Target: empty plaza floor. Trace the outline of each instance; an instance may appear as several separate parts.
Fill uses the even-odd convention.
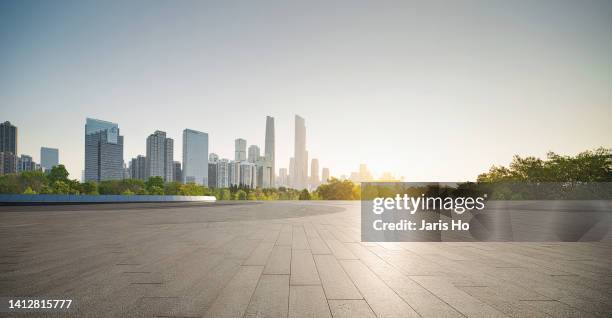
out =
[[[63,206],[0,207],[0,297],[30,297],[42,299],[73,299],[71,311],[50,313],[0,313],[0,316],[103,317],[612,317],[612,243],[360,243],[360,202],[262,202],[199,204],[142,204]]]

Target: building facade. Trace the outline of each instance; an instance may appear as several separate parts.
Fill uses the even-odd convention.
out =
[[[268,163],[270,172],[268,180],[269,187],[275,187],[276,174],[275,155],[275,127],[274,118],[270,116],[266,116],[266,121],[265,144],[264,151],[264,155]]]
[[[259,160],[260,156],[260,148],[256,145],[250,145],[248,149],[248,162],[252,163],[256,163]]]
[[[162,131],[156,131],[148,137],[146,141],[146,178],[158,176],[163,178],[167,182],[175,181],[174,180],[173,139],[166,137],[166,133]]]
[[[98,182],[108,180],[118,180],[123,179],[124,174],[123,167],[123,137],[119,133],[118,124],[110,122],[95,119],[87,118],[85,129],[85,181],[93,181]]]
[[[247,155],[246,150],[247,141],[245,139],[237,138],[239,139],[235,139],[235,156],[234,160],[239,162],[248,160],[247,159]]]
[[[51,170],[55,165],[56,167],[59,163],[59,150],[56,148],[41,147],[40,152],[41,163],[40,163],[43,170],[46,171]]]
[[[306,147],[306,131],[305,120],[301,117],[295,114],[295,124],[294,147],[294,171],[291,172],[292,178],[292,187],[299,190],[303,189],[307,187],[308,165],[308,158]]]
[[[227,159],[221,159],[218,161],[217,170],[217,186],[220,188],[228,188],[230,184],[229,183],[229,160]]]
[[[136,158],[132,158],[129,164],[130,178],[134,179],[145,180],[146,180],[146,157],[139,154]]]
[[[182,171],[183,177],[183,182],[188,183],[192,182],[201,185],[208,185],[208,134],[206,133],[188,129],[183,130],[183,167]]]
[[[322,168],[321,181],[322,183],[326,183],[328,182],[330,177],[330,173],[329,168]]]
[[[212,152],[209,156],[208,161],[208,187],[211,188],[217,188],[218,186],[218,179],[217,174],[219,158],[217,154],[213,153]]]
[[[8,121],[0,124],[0,153],[2,161],[2,166],[0,170],[0,174],[8,174],[17,173],[18,168],[17,143],[17,135],[18,131],[17,127],[13,125]]]
[[[311,161],[311,165],[310,174],[311,172],[310,179],[310,185],[312,189],[316,188],[320,184],[319,169],[319,163],[318,159],[314,158]]]
[[[181,162],[179,161],[174,161],[174,181],[178,182],[182,182],[183,178],[182,175],[182,171]]]

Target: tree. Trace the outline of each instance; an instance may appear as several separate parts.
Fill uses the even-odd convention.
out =
[[[318,187],[316,191],[318,192],[319,197],[325,200],[347,200],[358,199],[358,197],[355,197],[355,185],[349,180],[339,180],[335,178],[331,178],[327,183],[322,185]]]
[[[37,194],[32,188],[28,186],[26,189],[27,190],[24,190],[23,194],[28,195],[33,195]]]
[[[299,200],[310,200],[311,197],[310,194],[307,189],[303,189],[300,193],[299,196]]]
[[[241,189],[236,192],[236,199],[239,200],[247,200],[247,193],[243,190]]]
[[[66,182],[57,180],[59,181],[55,181],[52,186],[54,195],[55,194],[61,194],[66,195],[64,194],[69,194],[70,190],[70,188]]]
[[[163,196],[164,183],[163,178],[159,176],[153,176],[148,179],[145,184],[146,188],[150,195],[151,194],[158,194],[160,191]]]
[[[52,168],[47,175],[50,184],[54,184],[57,181],[61,181],[66,183],[70,182],[68,178],[69,174],[64,165],[62,164],[58,164],[60,165],[53,166]]]
[[[125,195],[134,195],[134,191],[133,193],[130,189],[127,189],[125,190],[120,194]]]
[[[205,187],[198,185],[194,183],[189,183],[185,184],[182,184],[179,191],[180,195],[191,196],[201,196],[205,195]]]

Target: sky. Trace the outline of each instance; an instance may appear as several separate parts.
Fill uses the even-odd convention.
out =
[[[410,181],[470,181],[493,165],[507,165],[515,154],[544,157],[548,151],[571,155],[601,146],[612,146],[612,1],[273,1],[52,1],[0,0],[0,121],[8,120],[19,127],[18,153],[31,155],[39,163],[41,146],[56,147],[72,178],[80,178],[84,163],[84,128],[86,116],[118,123],[125,140],[124,160],[146,152],[146,136],[160,129],[175,139],[174,158],[180,161],[182,152],[181,130],[188,128],[209,133],[209,151],[233,160],[235,137],[263,147],[266,115],[276,118],[276,168],[287,167],[293,152],[293,118],[296,113],[306,119],[308,153],[336,176],[358,170],[359,163],[366,163],[376,176],[387,170]]]

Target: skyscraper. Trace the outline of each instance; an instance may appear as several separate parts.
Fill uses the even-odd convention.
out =
[[[270,168],[269,187],[275,187],[276,172],[275,167],[275,129],[274,118],[270,116],[267,116],[266,119],[265,148],[264,151],[264,156],[265,156]]]
[[[174,161],[174,181],[178,182],[182,182],[183,179],[182,174],[181,162],[179,161]]]
[[[245,139],[237,138],[239,139],[235,139],[235,161],[241,162],[242,161],[246,161],[247,159],[246,146],[247,143]]]
[[[230,161],[228,165],[228,181],[230,186],[239,186],[240,184],[240,161]]]
[[[292,188],[295,188],[294,183],[295,183],[294,178],[295,180],[295,159],[292,157],[291,157],[289,162],[289,166],[288,173],[289,173],[288,177],[288,181],[287,185]]]
[[[208,187],[211,188],[217,188],[218,186],[218,180],[217,176],[218,164],[219,158],[217,154],[213,153],[212,152],[209,156],[208,163]]]
[[[240,163],[240,185],[251,188],[255,188],[256,186],[257,175],[256,168],[255,164],[248,162],[245,161]]]
[[[256,163],[259,160],[260,156],[260,148],[256,145],[250,145],[248,149],[248,162],[252,163]]]
[[[130,177],[130,178],[134,179],[145,180],[146,178],[146,160],[145,156],[139,155],[135,158],[132,158],[129,165]]]
[[[329,181],[330,175],[329,168],[322,168],[322,175],[321,182],[323,183],[327,183]]]
[[[319,164],[318,160],[319,159],[313,158],[311,162],[311,173],[310,182],[311,188],[315,188],[320,184],[319,173]]]
[[[17,135],[18,131],[16,126],[13,125],[8,121],[0,124],[0,151],[2,162],[2,169],[0,169],[0,174],[16,173],[18,169],[17,144]]]
[[[308,164],[306,146],[306,133],[305,120],[301,117],[295,114],[294,158],[294,171],[290,172],[292,173],[293,188],[300,190],[306,188],[307,184],[307,176]]]
[[[229,187],[229,160],[227,159],[221,159],[218,161],[217,172],[217,186],[220,188],[225,188]]]
[[[186,183],[193,182],[202,185],[208,185],[208,134],[206,133],[189,129],[185,129],[183,133],[183,181]]]
[[[31,156],[22,154],[19,158],[18,161],[18,169],[17,167],[18,172],[31,171],[35,170],[36,165]]]
[[[59,153],[58,149],[54,148],[41,147],[40,153],[41,163],[42,169],[45,171],[49,170],[53,167],[58,165],[59,163]]]
[[[173,139],[169,138],[166,138],[166,133],[162,131],[156,131],[146,139],[146,178],[157,176],[162,177],[164,181],[169,182],[174,181],[174,174],[173,145]]]
[[[124,174],[123,167],[123,136],[119,135],[119,131],[118,124],[110,122],[95,119],[87,118],[85,128],[85,180],[97,182],[107,180],[118,180],[123,179]]]
[[[277,184],[280,188],[282,186],[284,187],[288,186],[288,179],[287,168],[280,168],[279,171],[278,180]]]

